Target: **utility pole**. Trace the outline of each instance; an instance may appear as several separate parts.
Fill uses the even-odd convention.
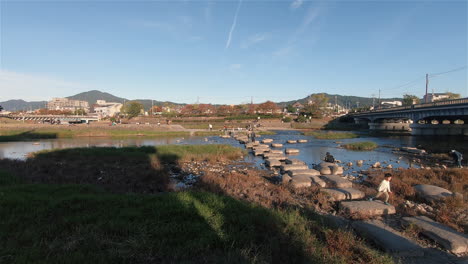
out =
[[[429,83],[428,74],[426,74],[426,86],[425,99],[425,103],[428,103],[428,85]]]
[[[379,98],[378,99],[379,107],[380,109],[381,101],[381,89],[379,89]]]
[[[153,106],[154,108],[153,103],[153,99],[151,100],[152,104],[151,109],[151,114],[154,115],[154,111]]]

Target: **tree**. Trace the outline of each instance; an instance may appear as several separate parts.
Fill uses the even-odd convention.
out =
[[[0,104],[0,113],[3,109],[3,108]]]
[[[76,109],[73,114],[76,115],[86,115],[86,111],[83,109]]]
[[[449,95],[448,99],[459,99],[461,96],[462,95],[454,93],[448,92],[447,93],[448,97]]]
[[[278,107],[274,102],[268,101],[267,102],[259,104],[257,107],[258,112],[265,114],[270,114],[268,113],[274,114],[277,109],[278,111]]]
[[[123,105],[120,112],[125,114],[130,118],[132,118],[137,116],[141,113],[144,108],[142,104],[136,101],[129,101]]]
[[[314,118],[323,118],[324,116],[328,111],[326,107],[329,99],[324,93],[319,93],[321,94],[313,94],[310,98],[308,104],[304,108],[304,113],[309,115],[313,117]]]
[[[418,104],[420,103],[420,99],[417,96],[408,94],[404,94],[403,96],[403,100],[402,105],[405,106],[409,106],[414,104]]]
[[[150,114],[153,115],[155,114],[153,113],[159,113],[163,111],[162,107],[160,106],[153,106],[149,111]]]
[[[295,113],[297,112],[297,108],[293,107],[293,105],[289,104],[288,106],[287,104],[286,110],[290,113]]]

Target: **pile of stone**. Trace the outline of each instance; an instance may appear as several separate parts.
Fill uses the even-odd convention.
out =
[[[321,162],[321,163],[315,166],[315,169],[319,171],[323,175],[340,175],[344,173],[343,167],[336,165],[338,164],[326,162]]]

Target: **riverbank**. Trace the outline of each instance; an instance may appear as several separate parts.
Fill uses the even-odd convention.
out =
[[[235,263],[243,262],[270,263],[274,262],[317,263],[392,263],[390,257],[377,251],[349,231],[340,230],[327,224],[327,220],[315,212],[316,200],[323,196],[315,189],[299,191],[275,184],[267,171],[254,169],[250,165],[236,161],[244,154],[241,149],[220,145],[196,146],[165,146],[161,148],[112,148],[72,149],[34,154],[26,161],[0,160],[2,171],[0,175],[0,215],[3,220],[0,229],[5,238],[0,243],[0,255],[10,262],[82,263],[87,262],[113,263],[118,262],[212,262]],[[172,179],[188,184],[193,177],[200,177],[190,191],[174,192],[182,186],[170,183]]]

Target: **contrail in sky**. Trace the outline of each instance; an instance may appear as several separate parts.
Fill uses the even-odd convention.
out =
[[[242,1],[243,0],[239,0],[238,6],[236,11],[232,25],[229,33],[225,48],[229,48],[231,42],[232,34],[236,26],[237,20],[238,15]]]

